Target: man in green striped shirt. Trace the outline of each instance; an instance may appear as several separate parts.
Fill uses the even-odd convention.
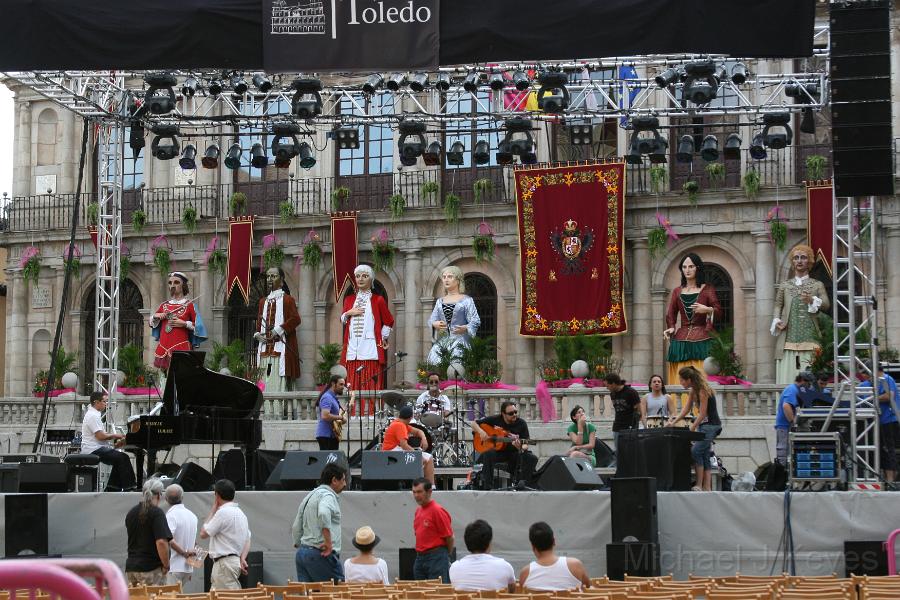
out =
[[[329,580],[344,581],[343,567],[340,560],[341,542],[341,511],[337,495],[345,489],[347,472],[343,467],[335,463],[329,463],[323,468],[320,478],[320,485],[308,494],[301,503],[292,527],[294,545],[297,549],[295,559],[298,582],[317,582]]]

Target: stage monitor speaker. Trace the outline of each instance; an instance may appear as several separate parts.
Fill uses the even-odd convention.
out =
[[[174,479],[173,483],[179,484],[183,488],[185,492],[198,492],[211,490],[215,480],[209,472],[193,462],[184,462]]]
[[[19,464],[18,489],[19,493],[64,493],[68,491],[68,465],[59,462],[53,463],[30,462]]]
[[[847,578],[853,575],[888,576],[888,571],[887,555],[883,541],[844,541],[844,554]]]
[[[280,486],[280,476],[272,479],[273,473],[279,466],[286,454],[286,451],[257,450],[255,454],[256,458],[253,471],[254,480],[254,486],[256,490],[272,489],[280,489],[280,487],[270,487],[270,481],[275,482],[271,485]]]
[[[0,464],[0,493],[18,493],[18,485],[19,463]]]
[[[649,477],[617,478],[611,479],[611,512],[612,538],[613,542],[633,541],[658,543],[658,523],[656,479]]]
[[[282,462],[280,469],[280,484],[282,490],[310,490],[318,486],[322,470],[327,464],[335,463],[341,466],[346,470],[349,478],[349,466],[344,451],[289,451]]]
[[[646,542],[615,542],[606,545],[607,571],[607,576],[612,580],[624,581],[626,575],[640,577],[656,577],[660,575],[659,543]]]
[[[242,589],[248,590],[252,588],[257,588],[259,584],[264,583],[263,562],[263,551],[250,551],[247,556],[248,569],[247,574],[241,574],[238,579]],[[213,564],[213,560],[207,555],[204,561],[204,592],[209,592],[211,587],[211,572]]]
[[[597,438],[595,442],[594,451],[596,462],[596,467],[601,468],[610,468],[616,466],[616,452],[607,444],[603,441]]]
[[[5,496],[4,500],[5,524],[5,556],[9,558],[21,555],[35,555],[44,556],[48,555],[48,507],[46,494],[15,494]]]
[[[239,448],[234,448],[219,452],[213,472],[213,480],[228,479],[234,483],[237,490],[242,490],[246,489],[246,468],[243,450]]]
[[[398,579],[403,580],[410,581],[415,579],[414,572],[414,565],[417,554],[415,548],[399,548],[399,574]]]
[[[413,480],[423,476],[423,466],[421,453],[417,451],[408,452],[404,451],[364,451],[362,455],[362,463],[361,478],[363,490],[387,490],[410,489]]]
[[[541,469],[537,478],[537,484],[540,489],[547,491],[593,490],[603,488],[603,483],[595,471],[589,460],[581,458],[574,458],[562,456],[552,456]]]
[[[786,468],[781,464],[777,462],[766,462],[758,467],[755,472],[756,484],[757,491],[785,491],[787,484],[788,476]]]

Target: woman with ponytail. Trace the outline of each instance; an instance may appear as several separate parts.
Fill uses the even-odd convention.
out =
[[[704,439],[694,442],[691,452],[695,467],[696,479],[695,491],[711,491],[710,453],[712,442],[722,431],[721,421],[719,417],[715,395],[701,372],[695,366],[685,366],[678,371],[680,383],[688,392],[688,398],[678,415],[671,416],[667,422],[667,426],[672,426],[679,420],[684,418],[691,410],[693,406],[697,406],[697,416],[689,428],[693,431],[698,431],[704,434]]]

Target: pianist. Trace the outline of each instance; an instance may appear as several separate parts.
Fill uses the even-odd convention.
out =
[[[119,441],[125,438],[124,434],[109,433],[105,431],[101,413],[107,409],[108,395],[100,391],[94,391],[90,397],[90,405],[86,412],[82,425],[82,433],[81,454],[96,454],[104,464],[112,465],[112,470],[105,491],[132,491],[136,489],[136,480],[130,457],[126,454],[110,446],[110,441]]]

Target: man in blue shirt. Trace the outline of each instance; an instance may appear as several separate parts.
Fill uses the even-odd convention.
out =
[[[880,461],[881,467],[884,472],[885,481],[890,482],[895,481],[898,468],[898,463],[896,455],[896,446],[897,440],[900,436],[900,423],[894,409],[894,403],[898,396],[898,389],[896,381],[889,375],[885,374],[879,364],[878,371],[878,406],[880,415],[879,419]],[[859,387],[873,387],[867,373],[860,373],[863,380]]]
[[[321,394],[317,403],[318,421],[315,434],[320,450],[338,450],[340,440],[335,431],[335,423],[342,424],[346,423],[347,418],[341,415],[342,408],[336,397],[343,393],[345,385],[345,378],[338,375],[333,375]]]
[[[794,423],[802,385],[810,387],[813,383],[813,376],[807,372],[801,372],[795,377],[795,382],[787,387],[780,396],[778,401],[775,424],[776,434],[776,461],[783,465],[787,464],[788,443],[790,430]]]

